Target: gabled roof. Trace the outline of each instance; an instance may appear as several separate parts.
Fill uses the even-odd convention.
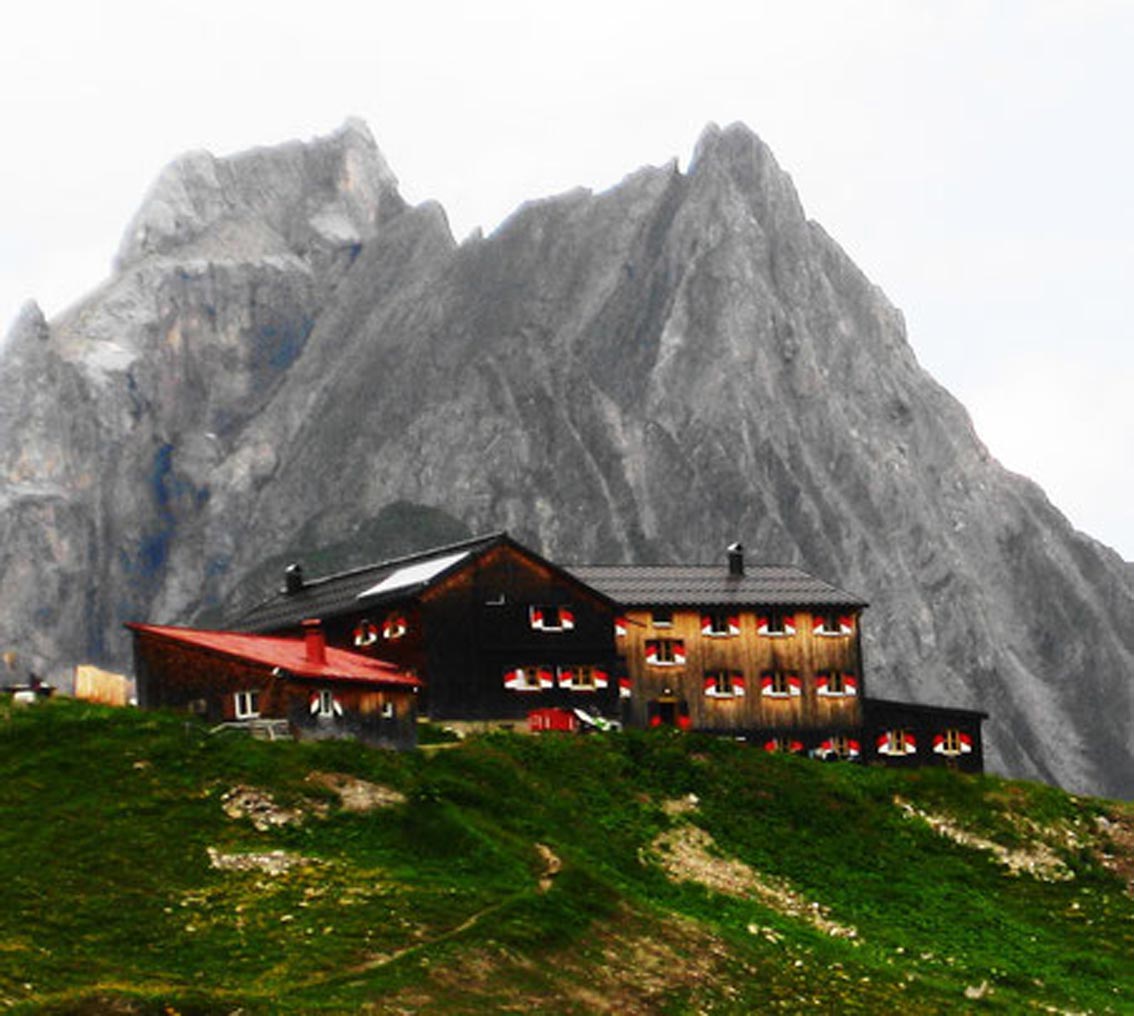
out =
[[[648,566],[626,565],[595,566],[589,565],[570,568],[577,577],[625,607],[666,606],[670,607],[755,606],[854,608],[867,606],[862,597],[847,592],[791,566],[769,565],[747,565],[742,576],[732,576],[724,565],[693,566],[671,565]]]
[[[470,555],[478,553],[499,541],[505,534],[493,533],[466,541],[375,563],[347,571],[317,578],[305,578],[301,588],[291,593],[282,588],[266,600],[231,620],[232,627],[254,632],[296,627],[306,618],[328,619],[358,609],[361,596],[401,571],[405,573],[414,566],[425,566],[445,558],[453,558],[445,568],[429,573],[424,570],[411,581],[368,597],[366,602],[377,604],[387,599],[400,598],[417,593],[436,581]]]
[[[498,546],[507,545],[555,572],[572,584],[585,585],[577,576],[511,539],[506,532],[497,532],[462,542],[439,547],[328,576],[305,580],[301,588],[291,593],[282,589],[267,600],[233,619],[230,626],[247,631],[272,631],[296,627],[307,617],[325,620],[371,608],[378,610],[383,604],[420,596],[488,551]],[[609,603],[608,597],[600,591],[588,589],[589,593],[602,602]]]
[[[305,638],[284,638],[224,631],[215,631],[134,623],[125,626],[137,634],[155,636],[185,645],[203,649],[247,662],[280,669],[289,675],[302,678],[357,682],[410,689],[422,686],[422,682],[391,663],[329,646],[325,647],[326,663],[315,663],[307,658]]]

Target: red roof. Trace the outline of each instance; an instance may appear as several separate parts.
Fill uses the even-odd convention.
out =
[[[246,661],[280,669],[292,676],[416,688],[422,686],[422,682],[391,663],[329,646],[325,647],[325,663],[317,663],[308,659],[305,638],[288,638],[134,623],[125,626],[136,633],[154,635],[184,644],[209,650]]]

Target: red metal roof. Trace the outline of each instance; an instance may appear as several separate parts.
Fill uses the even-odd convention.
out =
[[[277,667],[291,675],[303,678],[358,682],[410,688],[422,687],[422,682],[391,663],[329,646],[325,648],[325,663],[316,663],[308,659],[305,638],[288,638],[135,623],[127,623],[126,627],[137,633],[153,635],[270,667]]]

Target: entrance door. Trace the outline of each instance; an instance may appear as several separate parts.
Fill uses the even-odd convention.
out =
[[[684,730],[691,728],[688,705],[685,701],[671,695],[665,695],[648,701],[647,706],[647,718],[649,727],[672,726]]]

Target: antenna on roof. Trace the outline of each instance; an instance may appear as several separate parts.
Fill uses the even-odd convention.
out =
[[[300,563],[291,563],[285,569],[285,594],[292,595],[299,592],[304,588],[303,570]]]

